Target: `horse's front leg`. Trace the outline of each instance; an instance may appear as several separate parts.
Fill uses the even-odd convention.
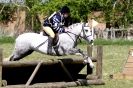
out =
[[[87,56],[89,55],[85,54],[82,50],[75,48],[73,48],[69,50],[68,53],[70,54],[74,54],[78,53],[84,58],[84,62],[85,64],[89,63],[91,68],[95,67],[94,66],[94,65],[90,57]]]

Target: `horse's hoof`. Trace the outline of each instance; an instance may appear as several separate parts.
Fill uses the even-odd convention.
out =
[[[91,66],[89,67],[94,68],[95,67],[93,63],[89,65]]]
[[[82,55],[81,53],[75,53],[75,55],[79,56],[83,56]]]
[[[83,63],[86,64],[88,63],[87,59],[85,59]]]
[[[86,60],[85,59],[83,63],[85,64],[89,64],[91,68],[94,68],[95,67],[93,63],[89,63],[87,59]]]

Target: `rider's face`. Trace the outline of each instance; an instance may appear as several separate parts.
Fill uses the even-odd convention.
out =
[[[65,13],[63,14],[65,19],[66,18],[69,16],[69,13]]]

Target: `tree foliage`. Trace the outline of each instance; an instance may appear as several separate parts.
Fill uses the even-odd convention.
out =
[[[40,2],[43,0],[26,0],[25,6],[26,5],[31,10],[27,10],[27,19],[29,19],[28,23],[29,22],[31,22],[31,17],[33,17],[35,22],[37,26],[38,27],[36,19],[37,14],[42,14],[46,16],[48,16],[54,12],[60,10],[62,6],[66,5],[70,7],[71,13],[71,17],[73,18],[73,22],[87,21],[88,17],[88,13],[89,14],[94,11],[103,11],[104,18],[106,22],[110,22],[113,23],[117,22],[120,25],[125,25],[125,26],[131,23],[133,23],[133,1],[131,0],[46,0],[45,3]],[[11,17],[10,15],[14,10],[15,7],[13,6],[6,6],[6,7],[3,11],[1,16],[0,14],[0,20],[7,19],[9,19]],[[0,7],[2,7],[1,4]],[[12,8],[9,8],[10,7]]]
[[[14,5],[8,5],[0,4],[0,11],[1,9],[0,14],[0,21],[5,22],[13,20],[11,19],[15,17],[14,16],[13,14],[16,10],[16,6]]]

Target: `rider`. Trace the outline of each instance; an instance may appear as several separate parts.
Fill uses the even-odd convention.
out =
[[[70,13],[70,10],[67,6],[63,6],[61,10],[57,12],[55,12],[49,17],[45,20],[44,19],[43,29],[46,34],[49,35],[48,44],[48,54],[51,54],[52,52],[52,47],[54,44],[55,46],[58,40],[57,39],[58,33],[63,33],[67,31],[68,30],[64,30],[66,29],[64,25],[65,23],[66,25],[65,20],[65,19],[69,17]]]

